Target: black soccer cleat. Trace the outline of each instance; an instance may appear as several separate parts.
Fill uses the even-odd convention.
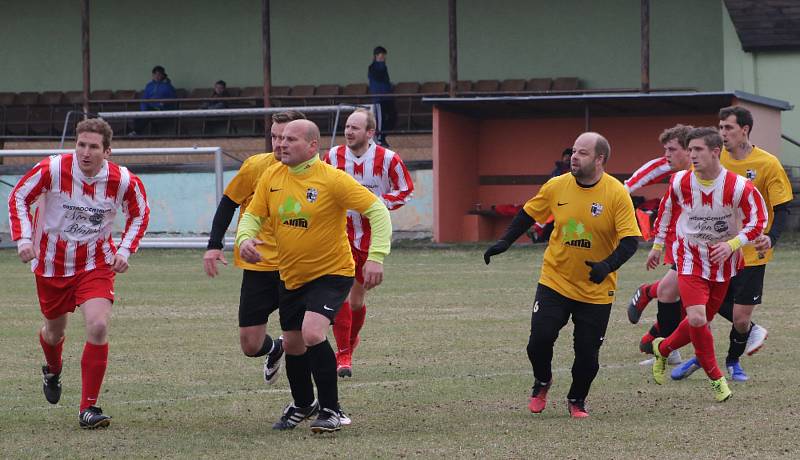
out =
[[[79,421],[81,429],[90,429],[103,428],[109,426],[112,417],[103,414],[100,407],[90,406],[79,413]]]
[[[342,424],[338,412],[327,408],[324,408],[319,411],[317,418],[311,423],[311,430],[315,433],[322,433],[340,431]]]
[[[279,374],[281,363],[281,359],[284,355],[284,351],[282,346],[283,340],[281,336],[280,338],[274,340],[273,350],[266,357],[264,364],[264,380],[266,384],[271,385],[277,381],[277,377]]]
[[[274,424],[272,428],[275,430],[290,430],[295,428],[298,424],[307,419],[311,418],[319,412],[319,405],[317,400],[315,400],[310,406],[301,408],[294,405],[294,403],[287,405],[279,421]]]
[[[49,366],[45,365],[42,366],[43,382],[43,392],[47,401],[52,404],[57,404],[60,400],[62,389],[60,381],[60,374],[54,374],[49,372]]]

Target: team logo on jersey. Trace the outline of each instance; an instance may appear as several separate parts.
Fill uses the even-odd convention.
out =
[[[720,220],[721,221],[716,221],[714,224],[714,230],[719,233],[723,233],[727,231],[729,227],[727,222]]]
[[[101,213],[97,212],[89,216],[89,219],[90,223],[96,226],[101,224],[103,220],[103,216]]]
[[[585,231],[585,227],[584,224],[578,222],[574,219],[570,219],[567,224],[567,225],[562,228],[562,240],[563,244],[574,247],[589,249],[592,247],[592,234]]]
[[[317,200],[318,194],[318,193],[317,189],[313,188],[309,188],[306,192],[306,198],[309,203],[313,203]]]
[[[278,215],[281,223],[288,226],[307,229],[309,226],[310,216],[306,213],[303,212],[300,202],[289,196],[278,208]]]
[[[597,217],[598,216],[602,213],[603,209],[603,205],[599,203],[594,202],[593,204],[592,202],[591,208],[590,210],[593,217]]]
[[[752,169],[747,169],[746,172],[745,177],[750,180],[753,181],[756,177],[756,171]]]

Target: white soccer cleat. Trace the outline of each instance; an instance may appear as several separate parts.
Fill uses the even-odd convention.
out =
[[[754,324],[750,332],[747,342],[746,347],[744,351],[746,355],[750,356],[758,352],[763,346],[768,335],[768,331],[764,327]]]

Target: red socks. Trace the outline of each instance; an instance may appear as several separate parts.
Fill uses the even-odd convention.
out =
[[[646,286],[645,289],[646,292],[649,297],[654,299],[657,298],[657,289],[660,283],[660,280],[659,280]]]
[[[687,319],[684,318],[679,324],[678,328],[668,337],[663,341],[661,343],[659,347],[659,352],[662,356],[666,356],[674,350],[680,349],[682,347],[693,341],[690,337],[690,326]]]
[[[355,348],[358,338],[359,333],[363,326],[365,321],[367,309],[365,304],[360,310],[356,310],[352,311],[352,321],[350,337],[350,344],[352,348]]]
[[[51,345],[45,341],[40,330],[39,336],[39,340],[45,356],[46,362],[49,368],[49,372],[53,374],[60,374],[62,367],[62,353],[64,341],[64,338],[55,345]]]
[[[338,352],[349,351],[351,346],[351,326],[353,318],[353,314],[349,302],[345,301],[336,316],[332,327],[337,346]]]
[[[717,364],[714,347],[713,336],[707,324],[700,327],[691,327],[690,330],[691,341],[695,349],[695,354],[701,366],[711,380],[717,380],[723,376]]]
[[[82,389],[81,394],[80,411],[96,404],[104,377],[107,365],[108,349],[108,343],[101,345],[95,345],[86,341],[81,361]]]

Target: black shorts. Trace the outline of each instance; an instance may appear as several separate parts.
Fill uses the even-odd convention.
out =
[[[531,320],[531,336],[542,335],[550,337],[554,340],[558,335],[558,331],[565,326],[571,317],[575,327],[574,331],[575,343],[586,343],[599,349],[604,340],[610,316],[612,304],[591,304],[566,297],[551,288],[540,283],[537,287]]]
[[[264,271],[244,270],[240,293],[239,316],[239,327],[246,327],[266,324],[271,313],[279,308],[279,286],[280,280],[278,271]]]
[[[757,266],[749,266],[745,267],[741,270],[732,278],[726,295],[725,302],[731,302],[741,305],[758,305],[762,303],[763,285],[766,265],[759,265]]]
[[[301,330],[304,317],[306,311],[318,313],[328,318],[332,323],[343,302],[347,297],[353,284],[354,277],[335,275],[324,275],[307,283],[299,288],[292,290],[286,289],[284,282],[280,281],[280,317],[281,329],[285,331],[294,331]]]

